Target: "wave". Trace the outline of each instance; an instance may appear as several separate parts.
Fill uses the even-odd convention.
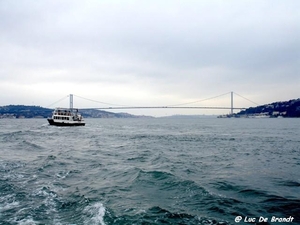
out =
[[[26,148],[30,150],[40,150],[45,149],[44,146],[37,144],[31,141],[25,140],[24,140],[19,144],[24,148]]]
[[[280,212],[283,216],[290,215],[294,216],[298,216],[300,211],[300,200],[298,199],[290,199],[274,195],[270,195],[267,199],[261,202],[269,213],[276,213]]]
[[[106,210],[102,203],[98,202],[91,205],[86,206],[83,211],[84,214],[86,218],[84,220],[84,224],[91,225],[105,225],[104,218],[104,217]]]
[[[203,217],[195,215],[189,213],[175,212],[170,211],[159,206],[154,206],[145,210],[141,210],[133,215],[127,214],[125,213],[120,215],[116,215],[112,212],[107,213],[105,220],[107,224],[122,225],[142,224],[171,225],[179,224],[192,225],[197,225],[195,224],[204,225],[229,225],[230,223],[226,221],[222,220],[218,220],[211,218],[207,217]]]

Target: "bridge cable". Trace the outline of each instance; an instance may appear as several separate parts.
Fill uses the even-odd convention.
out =
[[[239,94],[235,92],[233,93],[244,99],[258,106],[258,105],[262,105],[260,104],[259,104],[255,102],[254,102],[251,100],[247,98],[242,96]]]
[[[121,105],[109,103],[99,101],[90,99],[76,95],[72,94],[75,96],[82,99],[90,101],[97,103],[108,105],[113,106],[130,107],[127,105]]]
[[[184,105],[191,104],[205,101],[210,100],[215,98],[219,98],[220,97],[228,94],[232,92],[228,92],[224,94],[222,94],[217,96],[204,99],[191,102],[184,103],[172,105],[168,105],[167,107],[170,107]]]
[[[48,108],[49,108],[54,105],[64,100],[70,96],[68,95],[66,96],[51,104],[45,107]]]
[[[161,107],[172,107],[176,106],[185,105],[201,102],[213,99],[218,98],[220,97],[228,94],[232,92],[227,92],[227,93],[212,97],[204,99],[191,102],[184,103],[171,105],[163,106]],[[95,100],[90,99],[80,96],[73,94],[75,96],[82,99],[98,103],[112,106],[127,107],[133,107],[128,105],[123,105],[108,103]]]
[[[216,96],[208,98],[195,101],[184,103],[171,105],[163,106],[161,107],[171,107],[185,105],[192,104],[200,102],[202,102],[217,98],[227,95],[232,92],[229,92]],[[82,99],[90,101],[97,103],[113,106],[124,107],[133,107],[128,105],[123,105],[115,104],[94,100],[80,96],[72,94],[75,96]],[[234,94],[235,94],[244,99],[254,104],[259,105],[259,104],[252,101],[251,100],[244,97],[239,94],[234,92]],[[57,103],[61,101],[67,97],[69,97],[69,95],[62,99],[50,105],[50,106]]]

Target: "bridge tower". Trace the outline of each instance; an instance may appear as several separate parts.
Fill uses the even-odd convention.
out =
[[[231,115],[233,115],[233,92],[231,92]]]
[[[70,94],[70,109],[73,109],[73,94]]]

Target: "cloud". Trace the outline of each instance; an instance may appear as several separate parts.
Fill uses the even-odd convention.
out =
[[[105,97],[104,102],[128,102],[128,104],[159,103],[178,103],[205,98],[232,91],[256,98],[262,102],[275,100],[281,98],[295,98],[299,96],[298,88],[299,80],[299,27],[300,17],[297,11],[300,5],[297,0],[281,1],[191,1],[116,1],[40,1],[23,0],[19,1],[1,1],[0,6],[0,75],[2,90],[10,91],[7,87],[19,86],[15,93],[15,100],[32,97],[24,90],[38,90],[43,93],[39,102],[43,103],[42,98],[72,93],[88,97]],[[6,98],[0,104],[7,104],[12,98]],[[277,90],[270,93],[270,87]],[[55,86],[56,94],[52,93]]]

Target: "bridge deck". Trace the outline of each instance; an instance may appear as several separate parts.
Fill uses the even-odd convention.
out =
[[[103,110],[120,109],[227,109],[232,110],[230,109],[236,110],[240,110],[245,109],[247,108],[233,107],[235,108],[227,107],[185,107],[167,106],[138,106],[132,107],[128,106],[130,107],[106,107],[88,108],[80,108],[81,110],[92,109]]]

